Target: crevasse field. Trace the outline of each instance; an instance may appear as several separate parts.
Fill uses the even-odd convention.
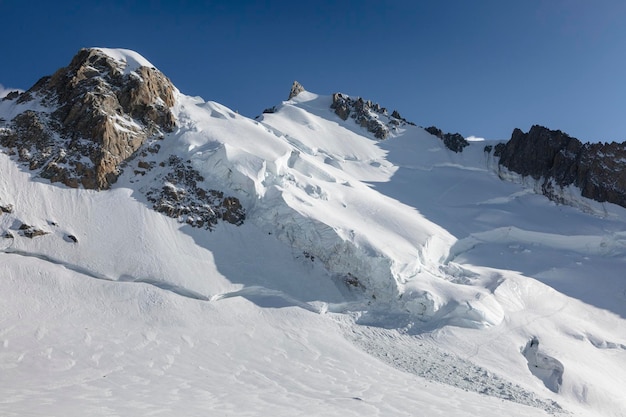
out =
[[[420,127],[403,125],[381,142],[350,119],[343,121],[330,109],[331,97],[304,92],[253,121],[219,104],[178,93],[176,106],[177,130],[160,141],[161,152],[150,156],[156,164],[174,154],[190,161],[204,177],[207,188],[218,188],[238,197],[248,212],[244,226],[221,224],[213,231],[193,228],[153,211],[141,192],[158,174],[158,168],[141,177],[128,168],[112,190],[99,192],[54,185],[34,177],[6,154],[0,153],[0,205],[13,204],[13,212],[0,214],[0,235],[13,234],[0,240],[0,414],[4,416],[409,416],[626,416],[626,209],[582,199],[573,188],[562,195],[571,205],[557,205],[534,192],[535,184],[502,170],[484,149],[488,142],[474,142],[458,155]],[[126,50],[104,50],[116,59],[128,62],[127,72],[148,61]],[[15,232],[23,222],[49,233],[29,240]],[[8,120],[27,105],[0,101],[0,116]]]

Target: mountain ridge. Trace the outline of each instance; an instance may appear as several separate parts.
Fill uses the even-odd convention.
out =
[[[39,402],[23,400],[22,388],[60,413],[65,409],[94,410],[103,403],[116,412],[186,409],[191,413],[226,409],[241,413],[290,415],[301,406],[331,415],[412,414],[418,406],[435,413],[444,409],[451,415],[467,415],[468,405],[483,415],[620,415],[626,407],[622,399],[625,337],[623,270],[626,212],[616,204],[586,202],[604,213],[596,217],[565,205],[556,205],[528,186],[501,178],[537,181],[500,165],[495,152],[505,144],[463,141],[436,128],[423,129],[369,101],[343,94],[319,95],[300,88],[298,93],[252,121],[221,104],[182,94],[172,86],[173,106],[154,96],[173,125],[152,130],[151,103],[137,111],[121,109],[144,139],[113,171],[107,187],[71,187],[42,178],[39,171],[50,161],[37,150],[37,142],[15,136],[11,120],[28,110],[44,132],[58,107],[37,97],[17,103],[19,95],[0,102],[3,135],[32,153],[21,162],[19,145],[0,152],[0,260],[9,272],[1,281],[6,299],[0,306],[8,327],[0,328],[7,375],[21,389],[1,388],[14,412],[33,412]],[[149,61],[132,51],[99,49],[93,59],[128,80],[148,81],[141,71]],[[65,144],[61,129],[52,125],[49,141]],[[58,401],[65,396],[76,399],[69,405]],[[44,162],[29,171],[31,160]]]
[[[166,109],[173,106],[176,90],[169,80],[148,61],[136,52],[122,49],[83,48],[72,60],[68,67],[59,69],[51,76],[41,78],[27,92],[11,92],[2,100],[24,105],[39,95],[42,107],[58,106],[53,112],[26,110],[13,116],[0,135],[0,143],[18,155],[21,162],[28,163],[31,170],[38,170],[40,176],[73,187],[80,185],[86,188],[109,188],[119,174],[122,165],[135,156],[138,150],[148,139],[161,137],[175,127],[174,116]],[[571,185],[580,189],[582,196],[600,202],[608,202],[626,206],[626,187],[622,178],[612,181],[612,177],[626,171],[619,156],[626,153],[626,143],[598,144],[583,143],[560,131],[534,125],[526,135],[516,127],[507,142],[496,141],[484,149],[498,159],[498,165],[525,177],[529,176],[543,183],[535,189],[557,203],[576,204],[564,197],[564,189]],[[390,117],[386,108],[359,97],[353,98],[341,93],[333,93],[331,108],[343,121],[350,117],[380,140],[388,138],[391,130],[408,123],[395,109]],[[441,139],[451,151],[460,152],[470,143],[459,134],[445,133],[432,125],[425,130]],[[307,90],[294,80],[288,100]],[[81,144],[80,139],[86,139],[101,145]],[[541,153],[547,153],[540,165],[536,156]],[[65,145],[58,146],[59,139],[65,140]],[[86,165],[80,159],[93,161]],[[79,149],[73,159],[70,154]],[[97,94],[87,94],[91,89]],[[162,211],[173,211],[162,207]]]

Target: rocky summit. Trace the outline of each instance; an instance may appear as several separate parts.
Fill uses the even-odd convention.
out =
[[[148,138],[158,136],[173,129],[175,121],[170,109],[174,104],[174,87],[168,78],[155,68],[143,66],[128,71],[125,64],[115,59],[98,49],[82,49],[72,60],[69,66],[60,69],[51,76],[44,77],[26,92],[18,95],[10,95],[5,98],[15,101],[17,114],[0,133],[0,143],[19,156],[19,160],[38,172],[40,176],[73,187],[81,186],[91,189],[108,189],[120,174],[120,166],[133,155]]]
[[[407,124],[415,125],[405,119],[395,110],[389,115],[387,109],[369,100],[365,100],[359,97],[353,98],[341,93],[334,93],[332,97],[331,109],[344,121],[351,117],[356,123],[365,128],[377,138],[382,140],[388,138],[391,131],[396,130],[400,127]]]
[[[242,224],[245,218],[245,211],[237,198],[228,196],[221,191],[202,186],[203,177],[187,163],[176,157],[164,155],[158,166],[155,157],[161,149],[160,141],[175,128],[176,122],[172,109],[177,91],[169,79],[141,56],[131,51],[91,48],[80,50],[68,66],[40,79],[36,84],[24,93],[12,92],[2,100],[10,105],[13,119],[0,121],[0,144],[21,163],[42,178],[74,188],[105,190],[110,188],[125,169],[130,169],[135,183],[155,167],[160,168],[141,189],[154,210],[192,226],[210,229],[221,220],[235,224]]]

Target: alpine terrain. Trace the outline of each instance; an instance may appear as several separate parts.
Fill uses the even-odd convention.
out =
[[[122,49],[90,48],[79,51],[68,66],[40,80],[27,91],[10,93],[0,100],[0,414],[4,416],[300,416],[626,416],[626,144],[585,144],[561,131],[533,125],[527,132],[515,128],[509,141],[477,141],[405,120],[398,111],[345,93],[316,95],[295,82],[285,102],[274,104],[253,120],[219,104],[181,93],[164,74],[138,53]]]

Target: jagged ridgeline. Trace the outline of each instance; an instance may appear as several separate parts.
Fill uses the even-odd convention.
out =
[[[81,49],[68,66],[40,79],[34,86],[24,93],[11,93],[2,100],[12,102],[14,118],[0,122],[0,144],[21,163],[41,177],[73,188],[82,187],[88,189],[107,190],[116,182],[126,164],[133,161],[135,175],[143,175],[157,166],[150,156],[158,153],[161,147],[157,142],[174,129],[176,121],[171,109],[174,105],[177,91],[169,79],[141,56],[131,51],[125,51],[127,56],[118,57],[101,49]],[[160,163],[159,174],[154,176],[155,182],[144,190],[155,210],[193,226],[210,228],[220,220],[236,224],[244,223],[245,210],[235,197],[228,197],[221,191],[201,188],[202,177],[191,166],[178,159],[171,163]]]
[[[378,139],[383,140],[388,138],[391,132],[402,126],[407,125],[415,126],[415,124],[406,120],[395,110],[389,115],[388,110],[377,103],[359,97],[353,98],[347,95],[340,93],[334,93],[332,96],[332,103],[330,107],[334,110],[335,114],[345,121],[351,118],[357,124],[364,128]],[[294,81],[287,100],[290,100],[306,90],[298,81]],[[268,108],[263,113],[272,113],[277,110],[273,108]]]
[[[600,202],[610,202],[626,208],[626,143],[585,143],[559,130],[552,130],[535,124],[527,134],[518,129],[514,130],[511,138],[508,142],[499,144],[493,150],[494,156],[499,157],[499,164],[509,170],[526,177],[532,177],[538,184],[542,193],[554,201],[561,203],[569,203],[562,198],[564,188],[574,186],[579,189],[582,196]]]

